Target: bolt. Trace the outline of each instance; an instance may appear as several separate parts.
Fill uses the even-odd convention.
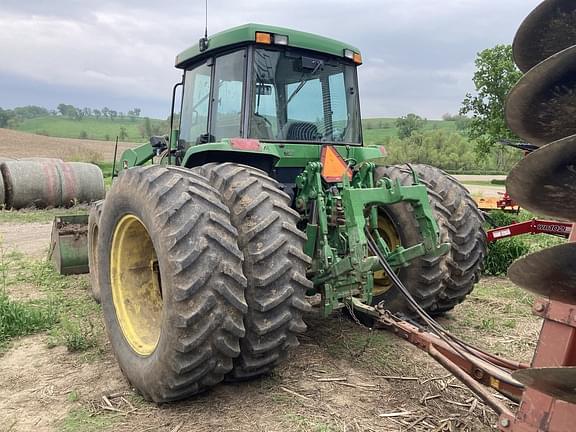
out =
[[[540,313],[544,312],[545,308],[545,305],[541,303],[539,303],[535,305],[535,311],[539,313]]]
[[[504,419],[501,419],[500,424],[502,427],[507,428],[510,426],[510,420],[506,418],[502,418]]]

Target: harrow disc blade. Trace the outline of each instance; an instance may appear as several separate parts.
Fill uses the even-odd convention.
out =
[[[526,72],[538,64],[556,53],[576,44],[576,3],[572,0],[547,0],[541,4],[525,19],[517,33],[513,45],[514,59],[521,71]]]
[[[519,136],[530,143],[539,146],[576,134],[576,123],[574,119],[576,115],[576,46],[572,46],[540,63],[523,76],[510,93],[508,97],[505,110],[508,126]]]
[[[576,135],[551,143],[528,155],[513,168],[507,178],[506,188],[510,195],[520,206],[540,215],[545,215],[570,220],[576,220],[576,202],[573,198],[576,194]]]
[[[515,371],[511,376],[526,386],[550,396],[570,403],[576,403],[576,367],[552,367],[548,368],[534,368]]]
[[[530,292],[540,296],[544,296],[559,302],[571,304],[576,304],[576,265],[576,243],[567,243],[552,248],[546,249],[522,258],[511,265],[508,270],[508,276],[511,281]]]

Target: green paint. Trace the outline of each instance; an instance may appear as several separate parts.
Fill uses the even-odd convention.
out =
[[[171,138],[171,148],[176,149],[173,162],[190,168],[214,161],[231,161],[243,163],[267,162],[266,166],[271,166],[277,169],[298,168],[300,173],[296,178],[296,194],[294,206],[306,223],[307,240],[304,250],[312,259],[309,275],[314,283],[314,290],[308,294],[320,293],[322,297],[322,312],[325,316],[349,303],[354,306],[371,304],[375,271],[382,270],[377,258],[369,255],[365,230],[369,230],[379,245],[382,254],[394,269],[406,266],[417,257],[426,256],[433,257],[448,253],[449,245],[440,243],[438,226],[434,218],[428,198],[426,186],[420,183],[415,175],[413,185],[405,186],[386,178],[375,183],[375,166],[386,162],[383,147],[365,147],[361,145],[333,145],[339,154],[353,170],[352,179],[344,178],[338,184],[327,184],[322,177],[321,149],[325,142],[296,143],[292,142],[241,141],[237,142],[232,137],[209,143],[191,145],[186,148],[176,146],[177,132]],[[201,53],[197,45],[177,56],[176,65],[182,68],[203,57],[217,55],[218,51],[253,43],[256,31],[287,35],[290,46],[340,57],[348,49],[358,52],[356,48],[330,39],[306,33],[275,27],[248,24],[213,35],[209,41],[208,49]],[[422,243],[405,248],[400,246],[391,251],[378,232],[378,207],[391,205],[405,201],[411,204],[423,239]],[[154,149],[148,144],[122,153],[121,168],[146,164],[154,155]],[[245,123],[249,118],[251,109],[244,109],[241,114]],[[165,157],[159,163],[168,163]]]
[[[369,256],[365,228],[369,229],[378,242],[382,253],[393,268],[397,268],[408,265],[411,260],[421,256],[436,257],[448,252],[449,244],[439,244],[439,229],[429,202],[426,187],[415,177],[413,186],[404,186],[386,179],[374,185],[374,164],[368,162],[361,165],[350,182],[346,176],[341,183],[329,185],[324,183],[321,176],[322,164],[318,162],[310,162],[297,180],[298,194],[296,200],[296,206],[306,220],[312,221],[307,228],[308,239],[304,251],[313,259],[311,273],[316,290],[322,295],[322,312],[325,317],[352,299],[369,305],[372,301],[373,279],[374,272],[382,269],[375,257]],[[379,236],[377,229],[377,206],[393,205],[400,202],[408,202],[412,205],[424,242],[407,248],[399,247],[391,251]]]
[[[207,50],[201,52],[198,43],[179,54],[176,58],[175,65],[179,68],[183,68],[189,63],[199,59],[209,54],[211,55],[216,51],[227,48],[231,46],[249,43],[255,43],[255,38],[256,32],[264,32],[288,36],[288,46],[299,48],[342,57],[346,48],[359,54],[359,50],[355,47],[345,43],[321,36],[286,28],[250,23],[220,32],[210,37]]]

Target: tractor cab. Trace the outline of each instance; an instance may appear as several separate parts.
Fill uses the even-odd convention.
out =
[[[199,44],[177,56],[176,66],[184,70],[183,86],[178,145],[179,150],[185,152],[192,146],[220,142],[227,139],[252,139],[267,143],[361,145],[362,141],[357,74],[356,68],[362,62],[357,48],[323,37],[287,29],[253,24],[249,24],[216,34],[209,39],[202,39]]]

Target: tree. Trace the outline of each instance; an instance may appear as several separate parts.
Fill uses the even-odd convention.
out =
[[[122,127],[120,128],[119,139],[123,141],[127,138],[128,138],[128,134],[125,127]]]
[[[3,110],[1,107],[0,109],[0,128],[3,128],[7,126],[8,125],[8,121],[11,119],[13,114],[12,113],[10,110]]]
[[[151,122],[150,119],[151,118],[146,117],[144,120],[144,132],[146,137],[149,137],[153,135]]]
[[[468,129],[468,137],[476,142],[476,151],[479,156],[487,156],[495,143],[503,139],[517,140],[518,139],[508,128],[505,121],[504,108],[507,95],[522,75],[514,64],[511,45],[498,45],[493,48],[487,49],[479,53],[475,61],[476,69],[473,79],[477,95],[467,94],[464,100],[460,111],[461,115],[473,114]]]
[[[70,117],[73,118],[77,117],[77,109],[72,105],[61,103],[57,106],[58,113],[59,112],[62,116],[66,117]]]
[[[415,114],[411,113],[406,116],[396,119],[396,125],[398,129],[398,136],[401,140],[409,137],[415,132],[423,129],[427,121],[419,116]]]

